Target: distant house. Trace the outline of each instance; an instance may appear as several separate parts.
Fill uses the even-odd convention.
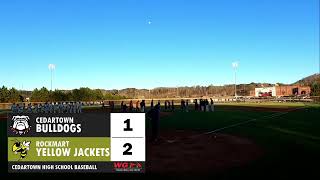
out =
[[[275,85],[277,86],[267,87],[255,88],[255,90],[254,91],[250,91],[250,96],[261,97],[274,97],[279,96],[277,97],[285,96],[289,96],[306,95],[310,95],[311,92],[311,88],[309,86],[291,85]]]

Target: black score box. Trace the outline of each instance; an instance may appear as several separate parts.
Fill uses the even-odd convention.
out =
[[[123,173],[130,172],[141,173],[145,172],[146,147],[145,126],[145,113],[94,113],[72,114],[26,114],[16,115],[10,114],[7,121],[8,147],[8,172],[12,173],[19,172],[114,172]]]

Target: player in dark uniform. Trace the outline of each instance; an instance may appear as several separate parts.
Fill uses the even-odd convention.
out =
[[[114,104],[114,101],[111,101],[111,112],[114,112],[114,106],[115,108]]]
[[[185,109],[185,102],[182,98],[181,100],[181,108],[180,106],[181,110],[181,111],[185,111],[186,107]]]
[[[140,102],[139,99],[136,103],[136,112],[139,112],[140,111],[139,106]]]
[[[198,109],[198,101],[199,100],[195,99],[195,111],[199,110]]]
[[[145,108],[145,100],[142,100],[140,104],[141,113],[142,112],[144,112]]]
[[[110,112],[112,112],[111,107],[112,105],[110,100],[108,103],[110,110]]]
[[[124,101],[122,101],[120,106],[120,110],[123,111]]]
[[[129,111],[132,112],[133,110],[133,101],[131,100],[129,104]]]
[[[159,132],[160,115],[160,106],[158,103],[156,106],[149,111],[148,111],[147,115],[151,118],[151,141],[154,142],[158,140]]]
[[[186,100],[186,106],[185,111],[188,112],[189,112],[189,100]]]
[[[172,100],[171,105],[171,109],[173,112],[175,108],[174,105],[174,101]]]
[[[104,102],[102,102],[102,109],[104,110],[106,107]]]
[[[204,102],[201,98],[200,101],[200,111],[204,111]]]
[[[127,105],[125,103],[123,106],[122,112],[125,113],[127,112]]]
[[[155,107],[154,106],[154,103],[152,98],[151,103],[151,108]]]

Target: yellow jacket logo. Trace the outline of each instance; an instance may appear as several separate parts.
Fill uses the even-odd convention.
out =
[[[17,141],[13,144],[12,148],[12,152],[13,152],[18,155],[20,156],[19,159],[20,160],[26,158],[27,154],[30,149],[30,143],[32,142],[28,141],[25,141],[21,142]]]

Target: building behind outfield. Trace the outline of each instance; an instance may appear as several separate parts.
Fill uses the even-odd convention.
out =
[[[271,96],[275,97],[288,96],[307,95],[310,95],[311,91],[311,89],[309,86],[291,85],[275,85],[277,86],[267,87],[255,88],[255,90],[254,91],[250,91],[250,96],[261,97],[266,97]]]

